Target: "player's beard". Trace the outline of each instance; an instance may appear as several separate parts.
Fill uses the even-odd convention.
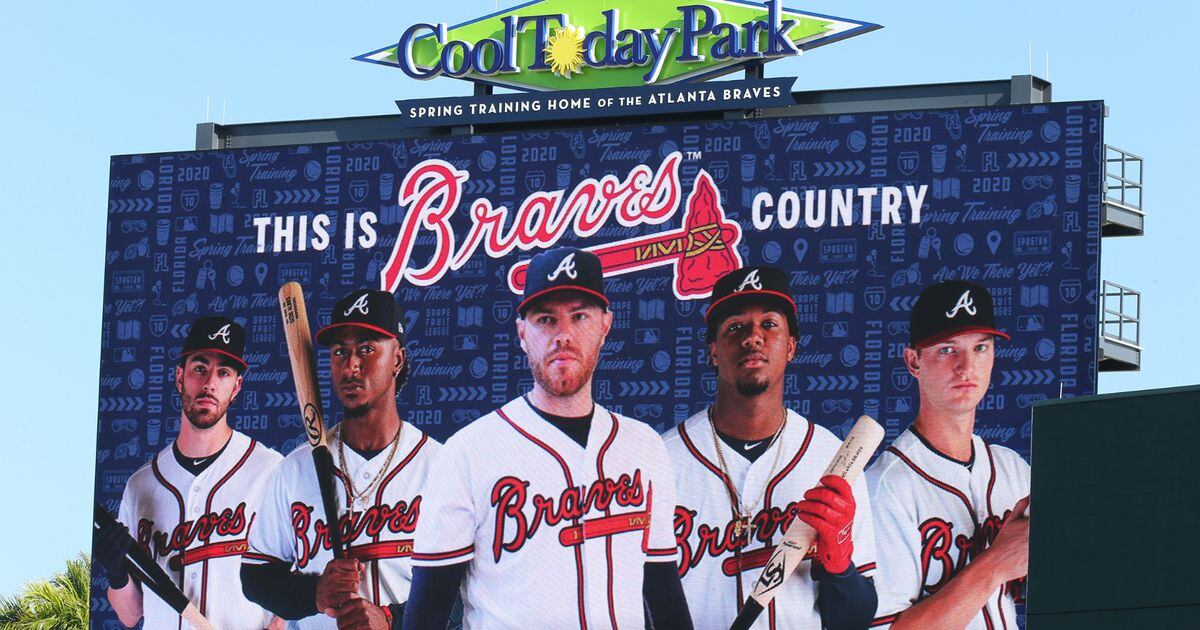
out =
[[[589,381],[595,367],[597,356],[588,357],[580,353],[575,355],[578,360],[567,364],[566,369],[554,368],[549,368],[540,361],[531,362],[531,369],[535,382],[546,392],[556,397],[570,397],[579,392]]]
[[[183,409],[184,415],[192,426],[198,429],[209,429],[219,422],[227,413],[230,401],[223,402],[214,397],[209,397],[217,403],[216,408],[202,407],[197,404],[198,397],[190,397],[183,394]]]
[[[738,392],[741,396],[749,398],[757,396],[767,391],[770,386],[769,380],[763,377],[747,376],[737,379],[735,384]]]

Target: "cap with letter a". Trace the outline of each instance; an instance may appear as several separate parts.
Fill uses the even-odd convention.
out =
[[[706,339],[710,342],[716,338],[716,327],[725,319],[736,312],[746,304],[757,303],[777,310],[785,316],[789,327],[789,333],[794,337],[798,337],[797,307],[791,294],[787,274],[779,268],[768,266],[752,266],[733,270],[717,280],[714,286],[711,302],[705,314],[707,329]]]
[[[405,331],[402,323],[397,317],[398,311],[394,296],[386,291],[362,288],[351,292],[338,301],[334,306],[330,324],[317,331],[316,338],[318,343],[329,347],[335,333],[347,327],[354,327],[371,331],[384,336],[397,339],[403,344]]]
[[[573,247],[560,247],[537,254],[530,262],[526,275],[526,284],[522,299],[517,309],[521,317],[534,301],[552,293],[568,290],[582,293],[598,301],[603,308],[607,309],[609,302],[605,294],[602,264],[594,253]]]
[[[202,316],[192,323],[180,354],[179,364],[183,365],[188,356],[201,352],[214,352],[235,362],[240,372],[248,368],[244,359],[245,333],[244,328],[229,318],[217,316]]]
[[[960,280],[951,280],[928,286],[920,295],[910,314],[910,347],[922,348],[964,333],[987,333],[1009,340],[1010,335],[997,329],[995,322],[993,298],[986,288],[971,282]]]

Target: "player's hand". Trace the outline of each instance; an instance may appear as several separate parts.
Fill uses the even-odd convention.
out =
[[[328,562],[318,581],[316,592],[316,606],[318,610],[331,617],[337,617],[336,610],[350,602],[359,598],[358,585],[362,577],[363,566],[357,559],[336,559]]]
[[[131,546],[134,542],[127,527],[122,523],[114,521],[111,525],[102,528],[94,533],[94,552],[93,561],[103,567],[107,575],[110,587],[117,589],[124,587],[128,582],[128,575],[125,565],[125,556]]]
[[[390,620],[382,608],[374,605],[363,599],[355,599],[338,609],[335,613],[339,630],[390,630]]]
[[[853,550],[852,528],[856,504],[850,485],[842,478],[831,474],[820,478],[820,484],[806,492],[803,500],[798,504],[799,518],[817,531],[817,559],[825,570],[832,574],[842,574],[850,567]]]
[[[995,566],[996,578],[1002,583],[1025,577],[1028,572],[1029,519],[1024,516],[1030,502],[1028,496],[1017,503],[1002,525],[995,539],[985,552]]]

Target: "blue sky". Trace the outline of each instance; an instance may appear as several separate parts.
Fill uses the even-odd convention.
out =
[[[54,4],[22,3],[8,7],[0,24],[3,142],[0,152],[0,296],[0,327],[9,339],[0,368],[8,448],[0,463],[3,506],[0,535],[0,593],[10,593],[27,580],[47,575],[89,544],[95,434],[108,168],[109,155],[191,149],[210,96],[210,120],[234,123],[393,113],[395,99],[469,93],[469,85],[446,79],[418,83],[391,69],[350,61],[350,57],[396,40],[404,26],[416,21],[455,23],[496,9],[494,0],[430,3],[207,2],[202,5],[154,2]],[[1054,100],[1104,99],[1110,108],[1105,141],[1146,157],[1147,236],[1103,242],[1102,277],[1143,291],[1143,370],[1136,374],[1101,374],[1100,390],[1109,392],[1200,383],[1200,341],[1189,318],[1200,308],[1200,283],[1196,282],[1200,213],[1193,206],[1200,128],[1191,112],[1200,78],[1200,55],[1185,56],[1200,9],[1181,3],[1159,9],[1123,2],[1083,1],[925,4],[876,1],[789,0],[787,7],[881,23],[884,30],[767,66],[770,77],[798,75],[797,90],[1000,79],[1029,72],[1029,45],[1033,45],[1033,72],[1054,81]]]

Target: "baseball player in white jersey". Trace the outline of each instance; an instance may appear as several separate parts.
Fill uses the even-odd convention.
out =
[[[715,402],[664,435],[673,462],[678,494],[675,528],[680,555],[679,570],[696,628],[727,628],[733,622],[781,537],[797,517],[817,529],[816,555],[811,554],[755,623],[754,628],[865,628],[874,615],[876,600],[872,580],[875,553],[871,507],[864,480],[849,485],[839,477],[821,475],[842,443],[833,433],[784,407],[783,386],[786,367],[796,351],[797,314],[784,271],[770,267],[750,267],[732,271],[717,281],[705,318],[711,360],[717,371],[718,389]]]
[[[182,404],[180,436],[131,475],[124,490],[117,520],[159,564],[200,612],[219,629],[283,628],[282,621],[241,595],[239,569],[265,479],[281,458],[279,454],[229,426],[226,412],[242,386],[244,335],[243,327],[223,317],[201,317],[191,325],[174,376]],[[191,628],[169,605],[154,594],[146,595],[139,584],[124,571],[122,559],[127,548],[114,542],[125,538],[99,533],[95,560],[109,572],[108,598],[121,622],[131,628],[144,619],[144,628]]]
[[[916,420],[879,457],[868,470],[875,511],[879,558],[879,609],[872,627],[988,630],[1017,627],[1015,605],[1028,564],[1029,498],[1030,476],[1028,464],[1011,449],[987,444],[973,433],[976,409],[989,387],[996,340],[1010,337],[996,328],[992,298],[984,287],[965,281],[947,281],[926,288],[910,315],[910,346],[903,351],[906,367],[918,384],[920,400]]]
[[[344,420],[330,431],[330,448],[337,471],[338,522],[349,557],[335,560],[328,532],[330,518],[324,511],[309,444],[303,444],[287,456],[269,481],[243,566],[243,586],[248,596],[301,628],[341,628],[382,629],[400,627],[410,584],[413,537],[422,508],[422,488],[438,443],[399,417],[395,396],[408,378],[409,369],[394,297],[389,292],[359,289],[335,303],[331,323],[317,332],[317,342],[330,347],[333,388],[344,407]]]
[[[647,425],[604,409],[591,400],[591,380],[601,347],[612,324],[599,260],[591,252],[563,247],[536,255],[530,263],[524,297],[518,309],[517,333],[534,375],[534,390],[471,423],[448,440],[431,475],[416,541],[413,591],[405,628],[444,628],[456,591],[461,590],[465,628],[643,628],[647,613],[658,627],[690,627],[674,563],[676,556],[671,520],[676,498],[668,459],[660,437]]]

